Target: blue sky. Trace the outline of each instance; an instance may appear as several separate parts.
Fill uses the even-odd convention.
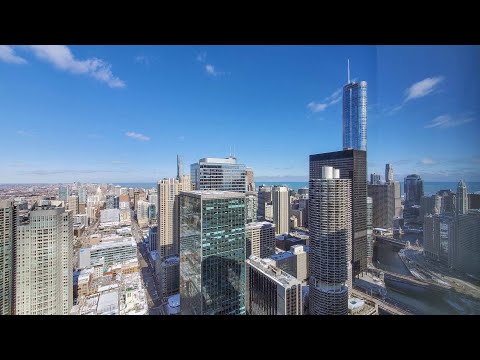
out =
[[[408,173],[419,173],[426,181],[480,181],[479,114],[480,83],[479,74],[480,47],[449,46],[195,46],[0,46],[0,141],[2,145],[0,183],[63,182],[148,182],[175,175],[177,152],[185,158],[185,167],[203,157],[225,157],[234,145],[238,160],[253,168],[257,181],[304,181],[308,175],[308,155],[342,149],[341,87],[347,82],[347,58],[351,63],[351,78],[368,81],[368,171],[384,173],[384,163],[393,162],[396,179],[401,180]]]

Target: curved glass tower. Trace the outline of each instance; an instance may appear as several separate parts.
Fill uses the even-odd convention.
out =
[[[367,81],[353,82],[350,81],[350,69],[348,69],[348,83],[343,88],[343,149],[350,149],[367,151]]]

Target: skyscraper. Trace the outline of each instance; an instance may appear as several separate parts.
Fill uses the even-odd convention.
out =
[[[246,170],[247,187],[247,191],[255,191],[255,185],[254,178],[254,174],[252,169],[247,167]]]
[[[310,259],[309,264],[310,270],[309,287],[310,291],[309,304],[309,313],[315,315],[348,315],[349,254],[351,247],[352,232],[351,209],[351,179],[340,179],[340,170],[326,166],[321,169],[322,175],[318,178],[310,177],[309,186],[310,242]]]
[[[351,206],[352,211],[351,218],[352,222],[353,262],[353,276],[358,275],[367,269],[367,232],[366,209],[367,187],[367,165],[366,152],[359,150],[346,150],[342,151],[310,155],[310,179],[317,179],[321,178],[321,168],[324,166],[332,166],[337,169],[340,169],[340,177],[343,179],[350,179],[352,184],[350,198],[352,203]],[[309,209],[309,222],[312,217]]]
[[[367,197],[367,251],[367,262],[368,264],[372,264],[373,256],[373,248],[374,244],[373,233],[373,201],[371,197]]]
[[[372,173],[370,177],[370,184],[374,185],[378,185],[381,184],[381,178],[380,174]]]
[[[389,229],[393,228],[393,219],[395,215],[395,189],[393,183],[385,183],[387,184],[368,185],[368,196],[372,198],[372,226],[375,228],[382,228]]]
[[[106,197],[106,209],[118,209],[119,207],[119,196],[112,194],[107,194]]]
[[[258,204],[257,217],[259,221],[267,220],[266,219],[266,215],[265,213],[266,205],[271,203],[272,201],[272,188],[269,186],[264,185],[259,187],[258,194]]]
[[[238,192],[214,191],[196,191],[180,193],[180,305],[182,314],[210,315],[231,314],[245,314],[245,195]]]
[[[393,173],[393,167],[391,163],[387,163],[385,167],[385,182],[390,182],[394,180]]]
[[[84,204],[86,204],[87,200],[87,194],[88,196],[87,188],[84,186],[80,186],[78,190],[79,203]]]
[[[271,222],[254,222],[246,224],[246,256],[247,258],[251,255],[257,256],[261,258],[266,258],[275,253],[276,242],[275,235],[275,224],[269,223]]]
[[[68,198],[68,209],[72,211],[74,213],[71,215],[77,215],[79,212],[79,197],[75,195],[73,195]]]
[[[272,189],[273,216],[273,221],[275,225],[276,234],[282,234],[289,233],[289,194],[287,186],[274,186]]]
[[[348,82],[343,88],[343,149],[345,150],[350,149],[367,151],[367,81],[355,82],[350,82],[350,68],[348,64]]]
[[[177,175],[176,179],[180,181],[182,176],[183,176],[183,158],[179,155],[177,153]]]
[[[302,315],[303,311],[301,282],[291,275],[272,265],[273,260],[267,259],[262,259],[252,255],[246,262],[246,311],[248,315]]]
[[[15,253],[15,313],[21,315],[68,315],[73,304],[73,220],[72,211],[67,211],[63,208],[46,205],[41,207],[37,206],[30,212],[28,220],[18,225],[17,242]]]
[[[407,176],[404,181],[405,203],[405,208],[420,204],[420,200],[424,193],[423,185],[423,181],[420,176],[416,174],[412,174]]]
[[[467,213],[469,208],[468,201],[468,197],[467,188],[465,182],[462,180],[460,180],[457,187],[456,200],[456,209],[458,214],[465,214]]]
[[[60,201],[64,201],[64,203],[66,206],[70,195],[69,187],[67,186],[60,186],[59,189],[59,195],[58,197]]]
[[[0,315],[9,315],[13,314],[14,306],[14,256],[15,252],[17,223],[18,223],[17,210],[13,200],[4,200],[0,202]]]
[[[191,180],[194,185],[195,190],[211,190],[226,191],[245,192],[247,183],[246,180],[246,169],[245,165],[237,163],[237,159],[231,156],[227,158],[204,158],[199,160],[199,162],[191,165]]]
[[[246,194],[246,223],[255,222],[257,219],[258,203],[258,199],[257,192],[251,191],[247,191]]]
[[[178,260],[179,252],[179,194],[183,191],[191,191],[191,185],[190,176],[186,175],[181,175],[180,179],[166,178],[158,182],[157,192],[158,196],[158,213],[157,211],[158,239],[157,249],[158,255],[158,274],[156,274],[160,287],[161,297],[166,298],[178,292],[178,281],[173,281],[178,277],[179,271],[179,264]]]
[[[452,222],[452,228],[450,233],[452,237],[450,241],[453,245],[454,250],[452,251],[453,261],[453,267],[459,270],[471,275],[476,278],[480,277],[480,210],[471,210],[465,214],[459,213]]]

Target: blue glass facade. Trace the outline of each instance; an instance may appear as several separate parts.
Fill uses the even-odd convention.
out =
[[[349,149],[360,150],[367,151],[367,82],[362,81],[360,82],[353,82],[344,86],[343,91],[343,149]]]
[[[188,315],[245,315],[245,200],[244,195],[224,192],[198,191],[180,193],[180,299],[181,313]]]

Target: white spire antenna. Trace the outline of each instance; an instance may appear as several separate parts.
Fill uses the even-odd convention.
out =
[[[233,145],[233,157],[235,157],[235,145]]]
[[[348,73],[348,85],[350,82],[350,66],[349,59],[347,59]]]

